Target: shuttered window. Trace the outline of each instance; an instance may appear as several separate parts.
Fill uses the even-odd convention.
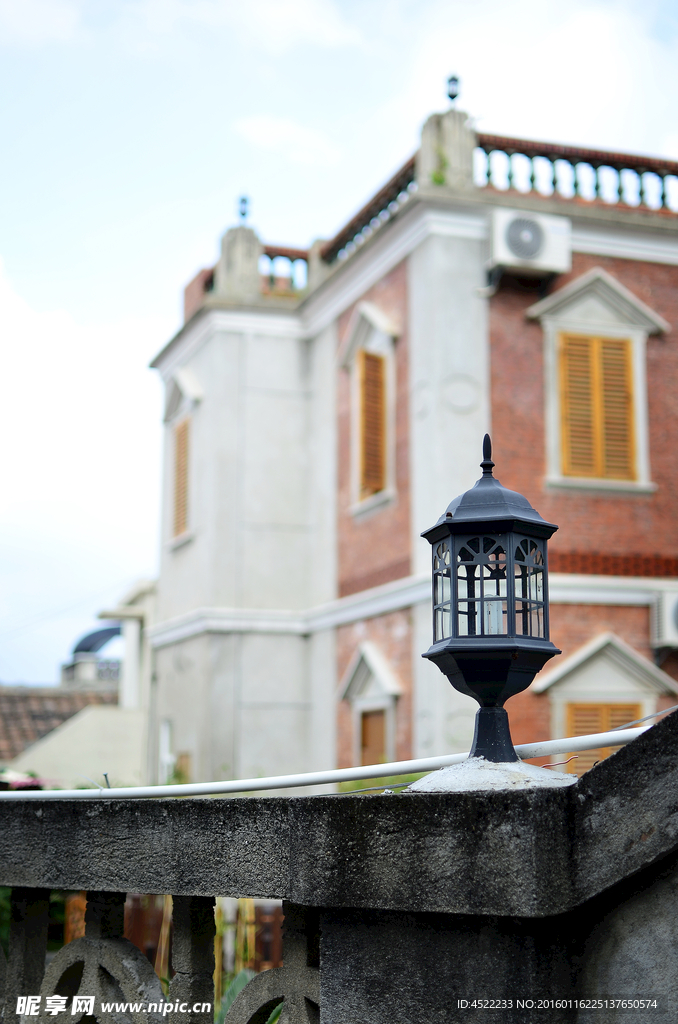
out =
[[[631,344],[628,339],[592,337],[565,334],[560,340],[561,423],[562,429],[562,473],[567,476],[628,480],[636,479],[633,425],[633,401]]]
[[[362,351],[359,354],[360,390],[360,498],[363,499],[386,488],[386,393],[386,359],[382,356]]]
[[[189,420],[185,420],[174,427],[174,491],[173,514],[173,536],[177,537],[186,532],[188,528],[188,468],[189,446]]]
[[[367,765],[385,763],[386,759],[386,714],[384,710],[365,711],[361,715],[361,765]]]
[[[604,732],[611,730],[642,717],[641,705],[637,704],[615,704],[575,703],[567,705],[567,736],[576,736]],[[580,776],[590,769],[598,761],[602,760],[619,748],[617,747],[607,747],[593,750],[577,752],[577,759],[569,762],[566,770]]]

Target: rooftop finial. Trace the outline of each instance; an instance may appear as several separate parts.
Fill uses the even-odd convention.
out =
[[[248,212],[249,201],[247,196],[244,195],[239,198],[239,213],[242,223],[246,223],[245,222],[247,218]]]
[[[492,445],[490,435],[486,433],[483,439],[483,460],[481,466],[484,476],[492,476],[492,471],[495,464],[492,460]]]

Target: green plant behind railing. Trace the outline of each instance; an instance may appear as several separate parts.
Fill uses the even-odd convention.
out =
[[[368,794],[371,792],[378,794],[380,790],[392,787],[396,787],[396,792],[398,792],[407,785],[421,778],[428,773],[424,772],[401,776],[391,776],[382,778],[359,780],[355,780],[338,783],[338,791],[347,793],[366,790]]]
[[[236,998],[249,982],[256,976],[256,972],[250,969],[243,969],[237,973],[228,986],[227,986],[215,1017],[215,1024],[224,1024],[225,1017]],[[281,1002],[273,1010],[267,1019],[266,1024],[275,1024],[279,1019],[282,1011],[283,1003]]]

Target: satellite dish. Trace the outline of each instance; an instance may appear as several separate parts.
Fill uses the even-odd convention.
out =
[[[506,242],[509,249],[515,256],[521,259],[533,259],[538,256],[543,248],[545,239],[543,229],[537,221],[529,218],[516,218],[508,226],[506,233]]]

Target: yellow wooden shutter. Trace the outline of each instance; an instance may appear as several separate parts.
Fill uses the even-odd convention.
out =
[[[592,338],[564,336],[561,342],[561,389],[563,474],[574,476],[596,476],[595,412],[594,401],[594,375],[595,371]]]
[[[641,717],[642,714],[640,704],[604,704],[583,703],[567,705],[567,736],[577,736],[609,731]],[[618,748],[609,747],[577,752],[577,759],[569,762],[566,770],[580,776],[590,769],[598,761],[605,759]]]
[[[365,711],[361,715],[361,765],[367,765],[384,763],[386,759],[386,715],[384,710]]]
[[[186,532],[188,527],[188,457],[189,435],[189,420],[184,420],[174,428],[174,482],[173,535],[176,537]]]
[[[560,374],[562,461],[562,475],[611,479],[635,479],[635,462],[633,438],[633,403],[630,340],[566,335],[562,335],[560,347]]]
[[[633,414],[630,341],[620,339],[596,339],[599,352],[600,372],[600,398],[602,477],[614,479],[634,479]]]
[[[361,457],[360,472],[360,497],[365,498],[384,489],[386,485],[385,428],[385,359],[381,356],[362,351],[360,355],[361,409],[360,440]]]

